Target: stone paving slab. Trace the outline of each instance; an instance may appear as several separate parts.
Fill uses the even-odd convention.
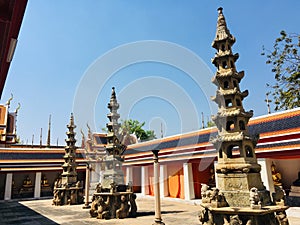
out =
[[[106,220],[100,220],[95,218],[91,218],[89,214],[89,209],[82,209],[83,205],[63,206],[53,206],[51,199],[25,201],[13,201],[9,202],[5,201],[0,202],[0,225],[55,225],[59,224],[64,225],[98,224],[117,225],[151,225],[154,221],[154,197],[137,197],[138,214],[137,218],[116,219]],[[197,215],[199,208],[197,201],[191,202],[175,199],[166,198],[162,200],[162,219],[165,224],[180,225],[184,224],[193,225],[198,225],[200,224],[198,220]],[[288,209],[287,213],[289,217],[290,225],[300,225],[300,207],[293,207]]]

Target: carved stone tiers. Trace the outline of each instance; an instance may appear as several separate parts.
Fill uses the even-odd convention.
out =
[[[248,95],[248,90],[241,91],[240,86],[240,82],[244,76],[244,72],[237,72],[235,63],[240,55],[232,53],[232,46],[235,42],[235,37],[229,32],[221,7],[218,11],[217,33],[212,45],[217,51],[211,62],[217,67],[217,71],[212,81],[217,87],[216,95],[211,99],[218,104],[218,111],[216,115],[212,117],[218,129],[218,135],[210,140],[214,145],[218,153],[218,162],[215,168],[217,175],[217,188],[211,188],[204,184],[201,189],[202,201],[199,217],[201,224],[205,224],[224,225],[222,224],[263,225],[267,224],[276,225],[288,224],[285,212],[287,206],[276,205],[271,201],[270,194],[263,185],[260,173],[261,168],[257,161],[254,149],[255,149],[258,137],[250,137],[248,129],[248,121],[253,115],[253,111],[245,111],[243,107],[243,101]]]
[[[136,215],[137,207],[135,202],[136,196],[133,192],[131,184],[125,185],[124,176],[122,169],[122,164],[124,160],[122,156],[126,149],[126,145],[123,145],[120,141],[120,124],[117,122],[120,116],[117,112],[119,105],[116,98],[115,88],[112,88],[112,93],[108,107],[110,111],[107,115],[109,121],[106,126],[107,126],[108,132],[106,137],[107,141],[106,149],[107,155],[103,157],[104,170],[102,178],[102,183],[98,183],[94,194],[93,195],[93,200],[90,212],[90,215],[99,219],[122,218],[130,216],[134,217]]]
[[[74,118],[72,113],[71,115],[70,122],[67,126],[68,130],[66,133],[67,135],[65,151],[64,160],[64,164],[62,165],[63,171],[61,175],[61,178],[55,181],[53,195],[54,195],[53,202],[54,205],[78,204],[82,204],[84,199],[83,196],[83,191],[82,182],[77,180],[77,174],[76,170],[77,166],[76,161],[76,148],[75,144],[76,142],[74,129],[77,127],[74,123]]]

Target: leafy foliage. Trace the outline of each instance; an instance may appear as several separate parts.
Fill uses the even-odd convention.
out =
[[[216,124],[211,120],[209,121],[207,121],[207,128],[216,126]]]
[[[273,46],[273,50],[268,50],[263,47],[262,55],[265,55],[267,59],[265,64],[270,64],[272,68],[272,71],[275,75],[276,84],[274,85],[266,84],[273,89],[272,94],[274,98],[275,106],[275,110],[286,109],[290,109],[295,108],[300,106],[300,57],[299,53],[300,43],[300,38],[299,34],[288,34],[284,31],[280,31],[281,36],[275,40],[275,44]]]
[[[121,128],[131,134],[135,134],[139,140],[140,139],[142,141],[153,140],[151,139],[156,139],[156,136],[153,130],[145,130],[142,128],[145,124],[145,122],[142,122],[142,123],[136,120],[128,119],[130,120],[126,120],[122,121]]]

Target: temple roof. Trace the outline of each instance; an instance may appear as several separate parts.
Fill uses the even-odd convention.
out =
[[[213,145],[209,141],[211,137],[217,137],[217,131],[216,127],[201,130],[173,136],[141,143],[129,145],[125,153],[125,164],[131,164],[140,165],[143,163],[153,163],[152,149],[160,149],[159,157],[161,162],[166,161],[175,160],[192,159],[206,157],[216,157],[216,153]],[[260,138],[256,147],[255,151],[258,157],[284,157],[299,156],[298,152],[300,152],[300,140],[298,139],[300,134],[300,108],[297,109],[276,113],[265,115],[249,120],[249,136],[244,136],[251,137],[260,134]]]
[[[24,15],[27,3],[27,0],[1,0],[0,3],[0,44],[1,42],[0,49],[0,59],[1,57],[0,66],[0,97],[1,97],[4,86],[7,76],[16,45]]]

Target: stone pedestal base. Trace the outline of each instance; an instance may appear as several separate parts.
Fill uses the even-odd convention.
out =
[[[91,217],[96,217],[99,219],[107,219],[118,218],[120,219],[128,217],[135,217],[137,209],[135,201],[136,197],[136,195],[132,192],[127,191],[129,192],[108,192],[94,193],[93,197],[93,201],[91,207],[90,213]]]
[[[229,206],[234,207],[249,207],[249,190],[254,187],[258,188],[257,189],[261,199],[263,199],[262,206],[271,205],[271,201],[269,192],[264,187],[259,173],[230,173],[224,174],[221,173],[217,174],[218,182],[218,189],[222,190]]]
[[[202,204],[201,209],[199,213],[199,218],[200,224],[208,224],[221,225],[228,224],[263,225],[288,225],[288,220],[285,211],[288,207],[286,206],[272,206],[264,207],[260,209],[252,209],[249,207],[231,207],[213,208],[208,204]]]
[[[81,187],[64,187],[60,188],[54,188],[53,194],[54,192],[53,201],[53,205],[59,206],[60,205],[69,205],[82,204],[84,199],[83,194],[83,188]]]

